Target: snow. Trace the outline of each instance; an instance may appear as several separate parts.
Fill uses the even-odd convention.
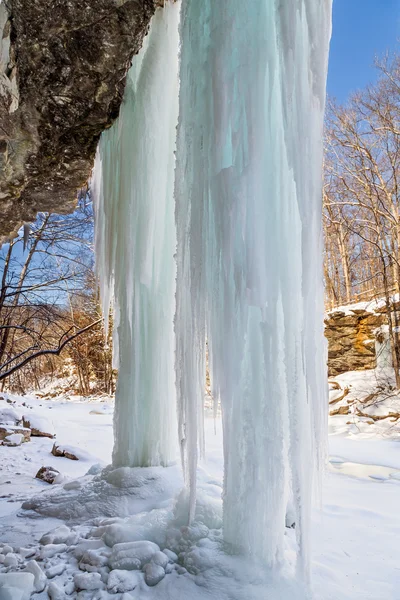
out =
[[[20,446],[24,439],[24,434],[15,433],[6,436],[3,442],[3,444],[10,446]]]
[[[255,559],[248,561],[238,556],[225,556],[221,542],[223,461],[221,419],[205,418],[206,456],[198,468],[198,500],[193,526],[186,527],[187,497],[179,494],[182,484],[178,468],[164,469],[168,474],[151,482],[151,468],[145,469],[142,477],[133,469],[113,469],[93,476],[84,476],[89,464],[53,458],[77,469],[82,476],[80,488],[68,491],[71,496],[78,495],[74,506],[84,503],[85,488],[106,483],[105,496],[111,489],[107,480],[114,482],[118,501],[106,503],[98,492],[99,507],[94,518],[91,513],[91,500],[77,521],[75,511],[69,521],[68,510],[58,512],[68,522],[20,510],[21,498],[34,493],[36,497],[54,495],[53,508],[60,509],[56,495],[65,503],[63,484],[46,485],[34,479],[35,471],[24,458],[27,445],[38,464],[44,464],[50,456],[52,440],[38,437],[16,448],[1,447],[1,466],[13,483],[8,486],[12,491],[13,497],[0,498],[1,532],[0,556],[17,555],[18,569],[23,569],[31,561],[35,561],[46,576],[48,596],[65,600],[66,589],[76,593],[73,579],[76,574],[92,573],[80,569],[91,567],[101,576],[102,592],[112,594],[108,582],[113,572],[105,573],[103,564],[118,544],[136,541],[153,542],[155,552],[146,564],[156,564],[160,550],[172,561],[166,566],[164,578],[152,588],[146,585],[143,571],[122,571],[121,586],[131,572],[137,575],[135,588],[125,591],[135,599],[164,600],[169,597],[175,600],[259,600],[269,597],[285,600],[303,600],[305,593],[292,578],[293,572],[291,568],[273,576]],[[398,557],[400,485],[399,433],[383,426],[385,421],[363,426],[356,421],[359,428],[346,425],[349,416],[336,416],[329,419],[331,460],[323,482],[322,509],[313,511],[311,535],[311,571],[315,600],[397,600],[398,582],[396,578]],[[111,416],[99,417],[90,414],[94,402],[36,401],[33,397],[12,397],[17,411],[22,401],[33,405],[32,411],[51,412],[58,438],[69,439],[73,446],[83,446],[93,457],[94,463],[111,461],[112,441]],[[335,379],[343,386],[352,386],[347,398],[368,396],[377,387],[377,373],[368,371],[342,374]],[[285,548],[287,564],[294,565],[295,530],[285,529]],[[53,556],[41,559],[40,550],[53,545],[59,546]],[[23,477],[15,475],[15,465],[26,470]],[[95,425],[97,442],[88,433]],[[88,598],[94,598],[95,590],[87,590]],[[32,486],[30,490],[24,480],[30,477]],[[390,382],[392,374],[388,371],[385,378]],[[169,478],[176,480],[166,488]],[[130,497],[134,489],[138,496]]]
[[[358,312],[368,312],[372,314],[376,312],[382,312],[386,305],[386,300],[384,297],[377,299],[373,299],[369,301],[360,301],[360,302],[343,305],[336,307],[328,312],[327,314],[330,315],[337,313],[342,313],[345,315],[350,315],[355,314]],[[390,303],[395,303],[399,302],[400,297],[398,293],[389,296]]]

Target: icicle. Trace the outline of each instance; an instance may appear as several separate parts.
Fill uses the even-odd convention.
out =
[[[322,130],[331,4],[330,0],[265,0],[217,2],[210,0],[184,0],[181,21],[180,111],[177,144],[176,200],[177,248],[177,309],[175,323],[177,343],[177,370],[179,421],[186,473],[192,489],[191,515],[194,509],[199,416],[204,384],[205,340],[207,335],[214,392],[222,400],[225,468],[224,487],[224,538],[233,548],[262,558],[270,567],[282,558],[286,507],[291,495],[294,499],[301,571],[307,573],[307,535],[314,463],[324,427],[326,400],[324,356],[321,226],[321,194]]]
[[[103,312],[107,319],[111,296],[115,295],[114,326],[114,342],[119,375],[116,390],[114,464],[133,466],[165,465],[175,459],[176,437],[176,399],[174,383],[174,347],[173,318],[175,310],[175,279],[176,269],[174,257],[176,242],[173,192],[175,143],[178,105],[179,4],[167,2],[163,9],[158,9],[152,21],[150,31],[128,74],[124,100],[118,121],[102,136],[95,166],[93,187],[95,196],[97,269],[100,275]]]

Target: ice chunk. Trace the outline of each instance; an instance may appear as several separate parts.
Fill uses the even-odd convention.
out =
[[[34,590],[34,575],[31,573],[20,572],[18,573],[12,573],[0,574],[0,596],[1,600],[29,600]]]
[[[77,589],[82,590],[97,590],[102,588],[103,584],[101,579],[101,575],[98,573],[79,573],[74,575],[74,582]]]
[[[140,582],[140,574],[135,571],[128,571],[115,569],[110,572],[108,578],[107,584],[107,588],[110,592],[114,593],[123,592],[127,592],[133,590]]]
[[[65,600],[65,596],[64,591],[56,582],[51,582],[48,587],[47,590],[48,595],[51,600]]]
[[[46,575],[48,579],[51,579],[62,574],[65,570],[66,568],[66,564],[61,562],[47,569],[46,570]]]
[[[99,539],[89,539],[80,541],[73,551],[73,554],[77,560],[81,560],[86,551],[90,550],[94,550],[106,547],[103,541]]]
[[[67,549],[67,545],[65,544],[47,544],[49,545],[43,546],[40,550],[40,557],[43,559],[47,558],[51,558],[58,554],[65,552]]]
[[[158,584],[165,576],[165,570],[159,565],[155,564],[151,562],[151,563],[146,564],[144,568],[145,580],[148,586],[154,586]]]
[[[132,542],[120,543],[113,546],[112,553],[110,557],[109,562],[111,569],[120,569],[131,570],[140,569],[148,562],[149,562],[153,555],[160,550],[159,546],[153,542],[145,541]]]
[[[14,553],[8,553],[5,557],[4,562],[5,563],[3,563],[5,567],[14,567],[18,565],[18,555]]]
[[[151,559],[151,562],[155,564],[160,566],[165,569],[169,561],[169,559],[167,555],[163,552],[159,551],[154,554]]]
[[[168,558],[170,562],[177,562],[178,558],[177,554],[169,549],[168,550],[167,548],[163,550],[163,552]]]
[[[24,571],[32,573],[34,577],[34,588],[35,592],[40,593],[45,589],[47,582],[46,576],[41,568],[35,560],[30,560],[26,565]]]
[[[59,544],[66,543],[71,534],[70,528],[65,525],[62,525],[58,527],[43,535],[40,540],[40,544],[44,545],[53,544]]]

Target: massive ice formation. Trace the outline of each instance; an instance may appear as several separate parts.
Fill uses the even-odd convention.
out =
[[[223,0],[184,0],[182,5],[179,116],[176,151],[175,202],[177,257],[175,340],[178,433],[186,478],[191,490],[191,517],[194,509],[197,458],[202,449],[202,405],[205,377],[205,347],[208,340],[213,396],[222,403],[224,439],[224,539],[233,549],[260,556],[271,567],[282,559],[287,502],[293,502],[301,568],[307,565],[306,531],[308,524],[314,468],[325,426],[326,396],[323,337],[321,207],[322,132],[331,0]],[[167,5],[155,18],[147,44],[132,67],[119,125],[102,137],[96,179],[100,181],[100,159],[103,172],[99,194],[97,247],[106,312],[111,291],[116,297],[116,326],[120,374],[117,388],[114,461],[118,465],[165,464],[172,457],[174,333],[172,327],[175,287],[173,202],[174,134],[177,117],[176,37],[177,7]]]
[[[271,566],[282,556],[286,503],[293,496],[300,555],[307,562],[305,536],[311,499],[313,465],[324,428],[326,400],[323,333],[321,209],[322,133],[328,46],[330,34],[330,0],[267,0],[222,2],[186,0],[181,17],[180,109],[177,148],[176,203],[178,251],[177,312],[176,316],[178,401],[185,409],[190,437],[187,460],[193,479],[196,459],[195,431],[204,378],[204,349],[207,336],[214,396],[222,400],[225,472],[224,489],[224,539],[235,547],[262,556]]]
[[[135,59],[128,75],[124,100],[118,121],[102,136],[96,160],[94,179],[96,215],[96,250],[104,313],[108,315],[110,296],[115,298],[114,328],[116,360],[119,372],[116,395],[114,465],[142,466],[165,465],[175,458],[176,424],[173,321],[175,309],[175,285],[176,267],[174,257],[176,242],[173,193],[174,179],[174,157],[178,104],[179,6],[169,2],[163,11],[158,10],[152,21],[151,30],[140,53]]]

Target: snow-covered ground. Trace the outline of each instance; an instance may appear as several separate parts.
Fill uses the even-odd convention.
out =
[[[71,446],[80,456],[78,461],[52,456],[53,439],[37,437],[18,447],[0,446],[0,542],[15,549],[30,548],[31,557],[21,558],[25,551],[16,554],[17,566],[11,566],[11,570],[20,569],[34,557],[48,575],[51,587],[32,597],[37,599],[52,598],[104,598],[168,600],[265,600],[293,600],[301,597],[301,592],[288,582],[266,580],[256,564],[246,563],[238,557],[224,557],[218,537],[221,523],[222,437],[220,420],[206,419],[207,457],[199,469],[199,510],[202,522],[207,523],[208,531],[169,529],[167,544],[159,533],[172,518],[185,517],[185,500],[180,497],[177,510],[171,501],[182,485],[178,466],[170,467],[167,478],[157,469],[144,470],[140,479],[129,470],[103,471],[101,475],[83,477],[91,467],[93,472],[110,463],[112,447],[112,406],[111,402],[50,400],[2,395],[0,410],[9,407],[24,415],[28,413],[53,424],[57,444]],[[400,434],[396,424],[385,419],[372,423],[354,413],[330,417],[329,425],[330,462],[325,475],[322,492],[322,508],[314,511],[312,539],[312,575],[315,600],[398,600],[400,596],[400,567],[398,561],[400,530]],[[143,573],[124,570],[124,564],[114,544],[143,539],[183,552],[175,565],[173,556],[165,570],[167,574],[157,586],[149,587],[143,582]],[[370,371],[336,377],[342,389],[350,387],[346,397],[331,406],[344,405],[350,398],[350,406],[370,393],[376,375]],[[44,533],[64,523],[54,516],[67,518],[70,529],[67,547],[62,547],[52,556],[53,547],[48,544],[39,548],[38,541]],[[95,574],[103,568],[90,563],[113,560],[116,582],[109,578],[108,588],[92,576],[93,585],[104,589],[75,592],[91,578],[78,579],[80,575]],[[41,466],[52,466],[61,472],[60,483],[50,485],[34,478]],[[87,559],[86,571],[77,569],[84,544],[98,546]],[[373,414],[383,414],[383,410],[394,410],[398,399],[393,393],[391,399],[383,399]],[[146,573],[147,581],[157,577],[156,557]],[[293,542],[293,530],[287,529],[288,555]],[[116,591],[132,588],[134,578],[137,586],[127,594]],[[331,390],[331,400],[341,391]],[[35,510],[20,510],[24,501],[24,506]],[[100,488],[104,499],[98,502]]]

